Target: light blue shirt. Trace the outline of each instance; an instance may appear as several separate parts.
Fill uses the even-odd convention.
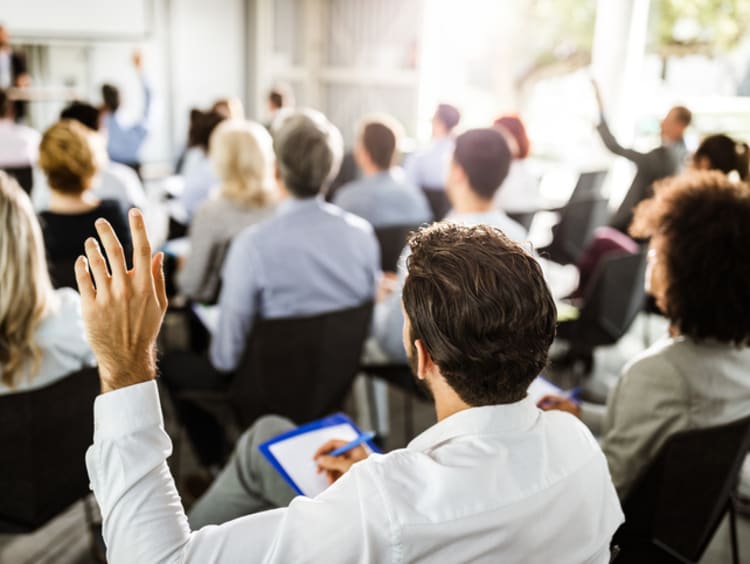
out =
[[[404,350],[402,336],[404,321],[403,311],[401,305],[402,291],[408,272],[406,266],[406,262],[411,250],[406,246],[402,252],[398,264],[398,290],[393,292],[382,302],[377,304],[374,314],[373,335],[378,345],[391,361],[398,362],[406,362],[406,354]],[[512,240],[522,243],[526,237],[526,232],[522,226],[500,211],[493,210],[485,213],[459,214],[453,213],[443,220],[470,226],[484,224],[500,229]]]
[[[186,216],[186,220],[189,224],[197,208],[207,200],[213,188],[219,184],[220,180],[214,171],[212,163],[201,147],[190,148],[186,156],[186,163],[184,175],[184,188],[178,199]]]
[[[365,221],[317,198],[289,199],[281,204],[271,219],[242,231],[232,243],[225,261],[222,276],[223,284],[219,300],[219,321],[211,346],[211,361],[218,370],[228,371],[235,369],[243,352],[255,319],[307,316],[353,307],[374,298],[376,279],[379,272],[380,252],[372,227]]]
[[[334,203],[347,211],[365,219],[375,228],[402,225],[411,225],[416,226],[433,218],[426,198],[420,189],[405,181],[402,170],[398,169],[385,171],[348,183],[337,192]]]
[[[140,161],[139,153],[149,131],[149,122],[152,103],[152,91],[147,81],[141,76],[144,100],[144,109],[142,118],[133,124],[129,125],[123,124],[117,112],[113,114],[108,112],[105,117],[105,124],[108,134],[108,143],[107,148],[110,159],[114,161],[127,164],[136,163]]]
[[[404,167],[408,181],[415,186],[429,189],[444,188],[446,183],[450,164],[455,146],[455,140],[451,137],[447,137],[436,140],[428,147],[411,155],[406,161]]]

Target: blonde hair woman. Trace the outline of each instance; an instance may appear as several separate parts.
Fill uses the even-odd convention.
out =
[[[46,264],[42,234],[28,197],[13,179],[0,171],[0,289],[0,395],[45,385],[81,368],[85,364],[93,364],[93,357],[85,338],[78,293],[71,289],[53,290]]]
[[[211,136],[209,148],[212,165],[220,180],[220,185],[209,200],[199,207],[191,225],[189,233],[191,249],[184,266],[178,274],[177,281],[181,294],[199,301],[209,301],[214,298],[218,288],[219,272],[224,252],[230,240],[243,229],[266,219],[272,213],[271,178],[273,158],[271,137],[264,127],[254,122],[231,120],[220,124]]]
[[[51,192],[48,210],[40,214],[47,253],[49,260],[65,270],[59,273],[58,285],[65,285],[65,281],[72,282],[72,262],[79,256],[88,237],[97,237],[93,222],[101,217],[109,221],[122,241],[126,251],[126,256],[130,256],[130,237],[124,210],[116,200],[99,200],[89,191],[101,161],[90,131],[76,120],[61,120],[45,132],[40,147],[39,164],[47,177]]]

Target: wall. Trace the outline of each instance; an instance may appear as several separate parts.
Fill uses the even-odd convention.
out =
[[[172,162],[180,150],[186,136],[188,113],[191,107],[207,107],[217,97],[236,96],[245,99],[245,64],[244,32],[246,19],[243,0],[149,0],[149,32],[139,37],[95,37],[95,32],[79,37],[41,37],[37,34],[14,33],[13,27],[9,25],[14,43],[28,46],[36,68],[34,79],[35,85],[52,87],[67,86],[74,88],[78,97],[97,103],[101,100],[99,90],[102,82],[112,82],[121,88],[125,118],[135,118],[142,110],[142,96],[139,83],[131,62],[131,54],[136,47],[143,51],[146,72],[155,94],[151,133],[142,153],[144,162]],[[35,127],[43,129],[53,121],[63,101],[41,103],[34,111]],[[25,4],[17,3],[15,11],[22,10]],[[51,5],[56,5],[58,0],[45,0]]]

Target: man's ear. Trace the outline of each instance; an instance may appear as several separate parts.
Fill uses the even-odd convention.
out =
[[[430,355],[424,344],[421,340],[417,339],[414,343],[417,355],[417,377],[421,380],[425,380],[429,372],[434,368],[434,364]]]

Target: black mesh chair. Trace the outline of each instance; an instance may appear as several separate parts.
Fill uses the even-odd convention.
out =
[[[3,170],[10,176],[14,178],[25,192],[30,195],[33,185],[33,171],[31,166],[25,166],[21,167],[4,167]]]
[[[226,392],[184,391],[177,393],[175,400],[192,403],[213,414],[229,433],[230,442],[236,439],[239,432],[249,426],[259,417],[270,414],[282,415],[299,424],[324,416],[340,409],[358,370],[361,353],[369,330],[373,304],[368,302],[358,307],[307,317],[259,320],[254,326],[241,361],[234,373]]]
[[[63,379],[42,388],[0,396],[0,464],[0,533],[15,534],[32,532],[89,494],[89,481],[85,465],[85,453],[93,438],[93,402],[99,391],[99,382],[96,368],[88,368],[72,374]]]
[[[447,195],[444,187],[423,186],[422,188],[431,209],[434,221],[441,221],[448,213],[452,207]]]
[[[603,198],[602,187],[609,171],[604,170],[602,171],[596,171],[584,172],[580,174],[575,187],[569,199],[570,202],[594,199]]]
[[[373,305],[369,302],[358,307],[304,318],[262,320],[254,327],[242,361],[235,373],[229,391],[229,398],[242,428],[250,425],[260,416],[266,414],[284,415],[297,423],[303,423],[330,413],[340,408],[357,372],[363,346],[368,333]]]
[[[382,227],[374,229],[380,246],[381,258],[381,267],[384,272],[396,272],[397,268],[398,260],[406,244],[410,233],[418,229],[418,225],[400,225],[396,226]]]
[[[602,258],[587,287],[577,320],[563,322],[558,325],[557,336],[569,342],[569,351],[566,356],[566,362],[584,360],[586,374],[591,371],[593,350],[597,347],[616,343],[627,331],[643,305],[645,298],[644,282],[646,265],[646,252],[642,251],[634,254],[610,253]]]
[[[646,472],[636,483],[623,503],[626,520],[614,537],[613,542],[621,550],[616,564],[643,563],[655,564],[668,563],[697,563],[705,551],[721,521],[728,514],[733,560],[734,564],[739,564],[739,556],[733,493],[741,466],[750,447],[750,417],[720,426],[677,433],[668,440]]]
[[[596,229],[606,224],[608,217],[608,201],[601,197],[571,201],[562,208],[560,220],[557,225],[553,227],[553,240],[548,246],[538,250],[539,254],[555,262],[562,264],[575,263],[580,257],[591,240]]]

